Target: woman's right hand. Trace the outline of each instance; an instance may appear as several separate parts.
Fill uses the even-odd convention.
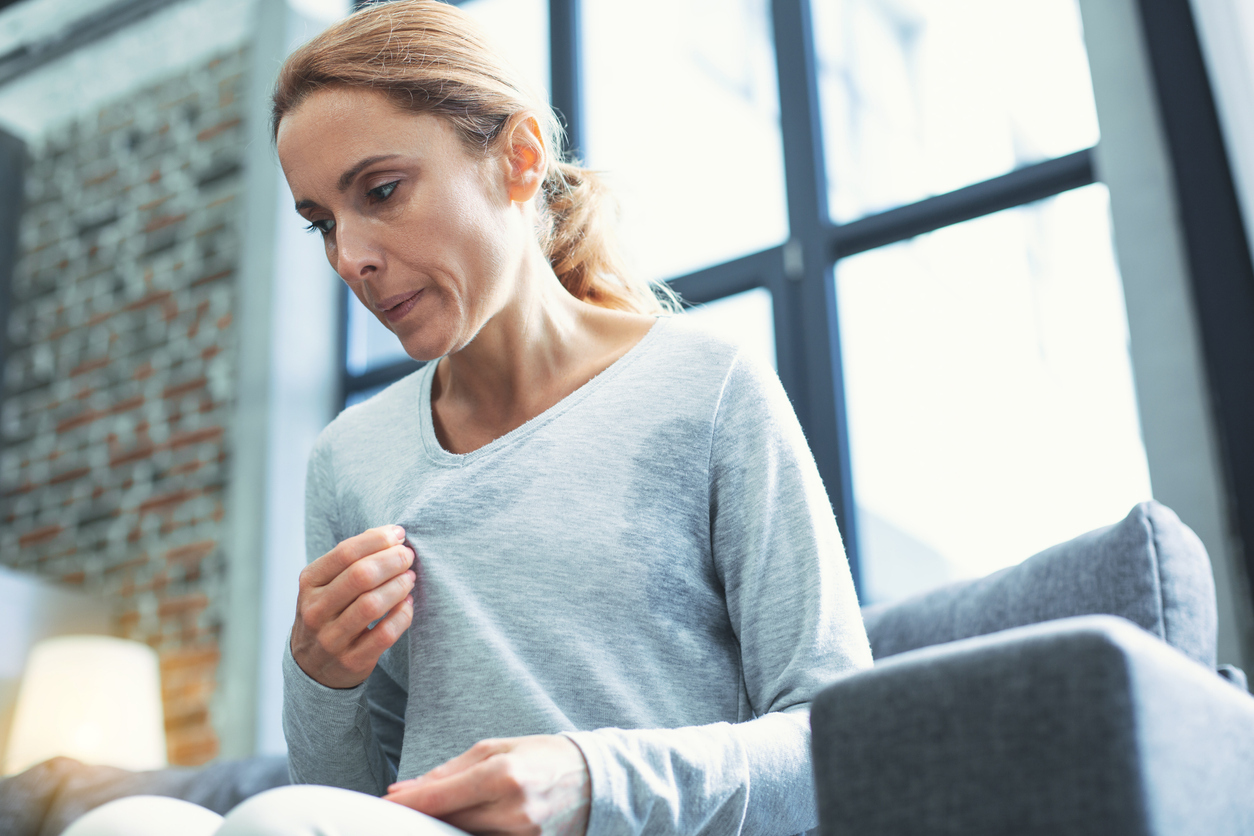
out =
[[[334,549],[307,565],[300,575],[296,617],[291,636],[291,651],[296,662],[307,675],[324,686],[340,689],[353,688],[367,679],[383,652],[397,640],[411,623],[413,612],[412,592],[417,576],[411,568],[416,555],[404,543],[405,531],[399,526],[381,526],[340,542]],[[378,620],[373,629],[368,626]]]

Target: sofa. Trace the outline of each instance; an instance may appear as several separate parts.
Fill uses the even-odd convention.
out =
[[[863,610],[877,665],[829,685],[812,705],[812,746],[822,834],[930,835],[965,834],[1148,836],[1254,834],[1254,706],[1243,672],[1228,665],[1217,670],[1215,594],[1209,561],[1201,542],[1168,508],[1150,501],[1135,507],[1123,521],[1042,552],[1009,569],[887,606]]]
[[[1046,550],[1016,566],[979,580],[957,583],[902,602],[863,609],[876,664],[829,686],[813,706],[813,748],[821,831],[825,834],[1177,834],[1254,833],[1254,700],[1244,690],[1244,676],[1233,667],[1217,671],[1215,594],[1208,559],[1200,541],[1164,506],[1151,502],[1137,505],[1123,521]],[[113,798],[144,793],[186,798],[223,814],[248,796],[288,782],[284,758],[258,758],[187,769],[134,773],[57,758],[0,782],[0,835],[56,836],[78,815]]]

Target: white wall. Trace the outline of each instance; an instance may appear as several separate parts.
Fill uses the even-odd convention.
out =
[[[348,10],[348,0],[304,0],[299,9],[289,0],[258,0],[254,24],[248,116],[250,138],[246,161],[247,195],[241,219],[244,256],[239,276],[240,380],[232,479],[231,620],[225,640],[223,676],[234,688],[221,713],[230,723],[221,729],[224,756],[286,752],[281,726],[282,690],[281,664],[295,612],[297,577],[304,564],[304,480],[307,459],[318,434],[337,411],[339,283],[316,239],[303,232],[268,133],[269,93],[282,58]]]
[[[1096,155],[1097,175],[1110,189],[1113,228],[1126,300],[1137,399],[1155,499],[1171,507],[1204,543],[1212,560],[1219,616],[1219,661],[1249,667],[1254,660],[1248,587],[1244,578],[1240,545],[1234,538],[1205,369],[1182,232],[1175,201],[1172,170],[1135,0],[1080,0],[1101,132]]]
[[[1254,246],[1254,4],[1247,0],[1191,0],[1194,15],[1210,79],[1245,227],[1247,243]],[[1232,565],[1230,573],[1234,599],[1233,606],[1239,617],[1237,628],[1243,635],[1245,651],[1245,669],[1254,669],[1254,605],[1249,599],[1248,565]],[[1254,544],[1245,544],[1246,549],[1254,549]]]
[[[1248,241],[1254,241],[1254,4],[1246,0],[1191,0],[1215,97],[1244,217]]]

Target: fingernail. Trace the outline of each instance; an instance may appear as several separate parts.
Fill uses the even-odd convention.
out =
[[[412,595],[407,595],[406,600],[407,605],[412,608],[414,603],[414,599]]]
[[[405,538],[406,533],[404,528],[398,525],[393,525],[392,530],[393,535],[399,542]]]

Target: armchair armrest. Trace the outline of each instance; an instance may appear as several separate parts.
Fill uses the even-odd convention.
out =
[[[1120,618],[1083,615],[899,654],[828,686],[813,703],[812,738],[821,834],[1013,834],[1020,836],[1066,834],[1227,834],[1254,833],[1254,699],[1182,654]]]

